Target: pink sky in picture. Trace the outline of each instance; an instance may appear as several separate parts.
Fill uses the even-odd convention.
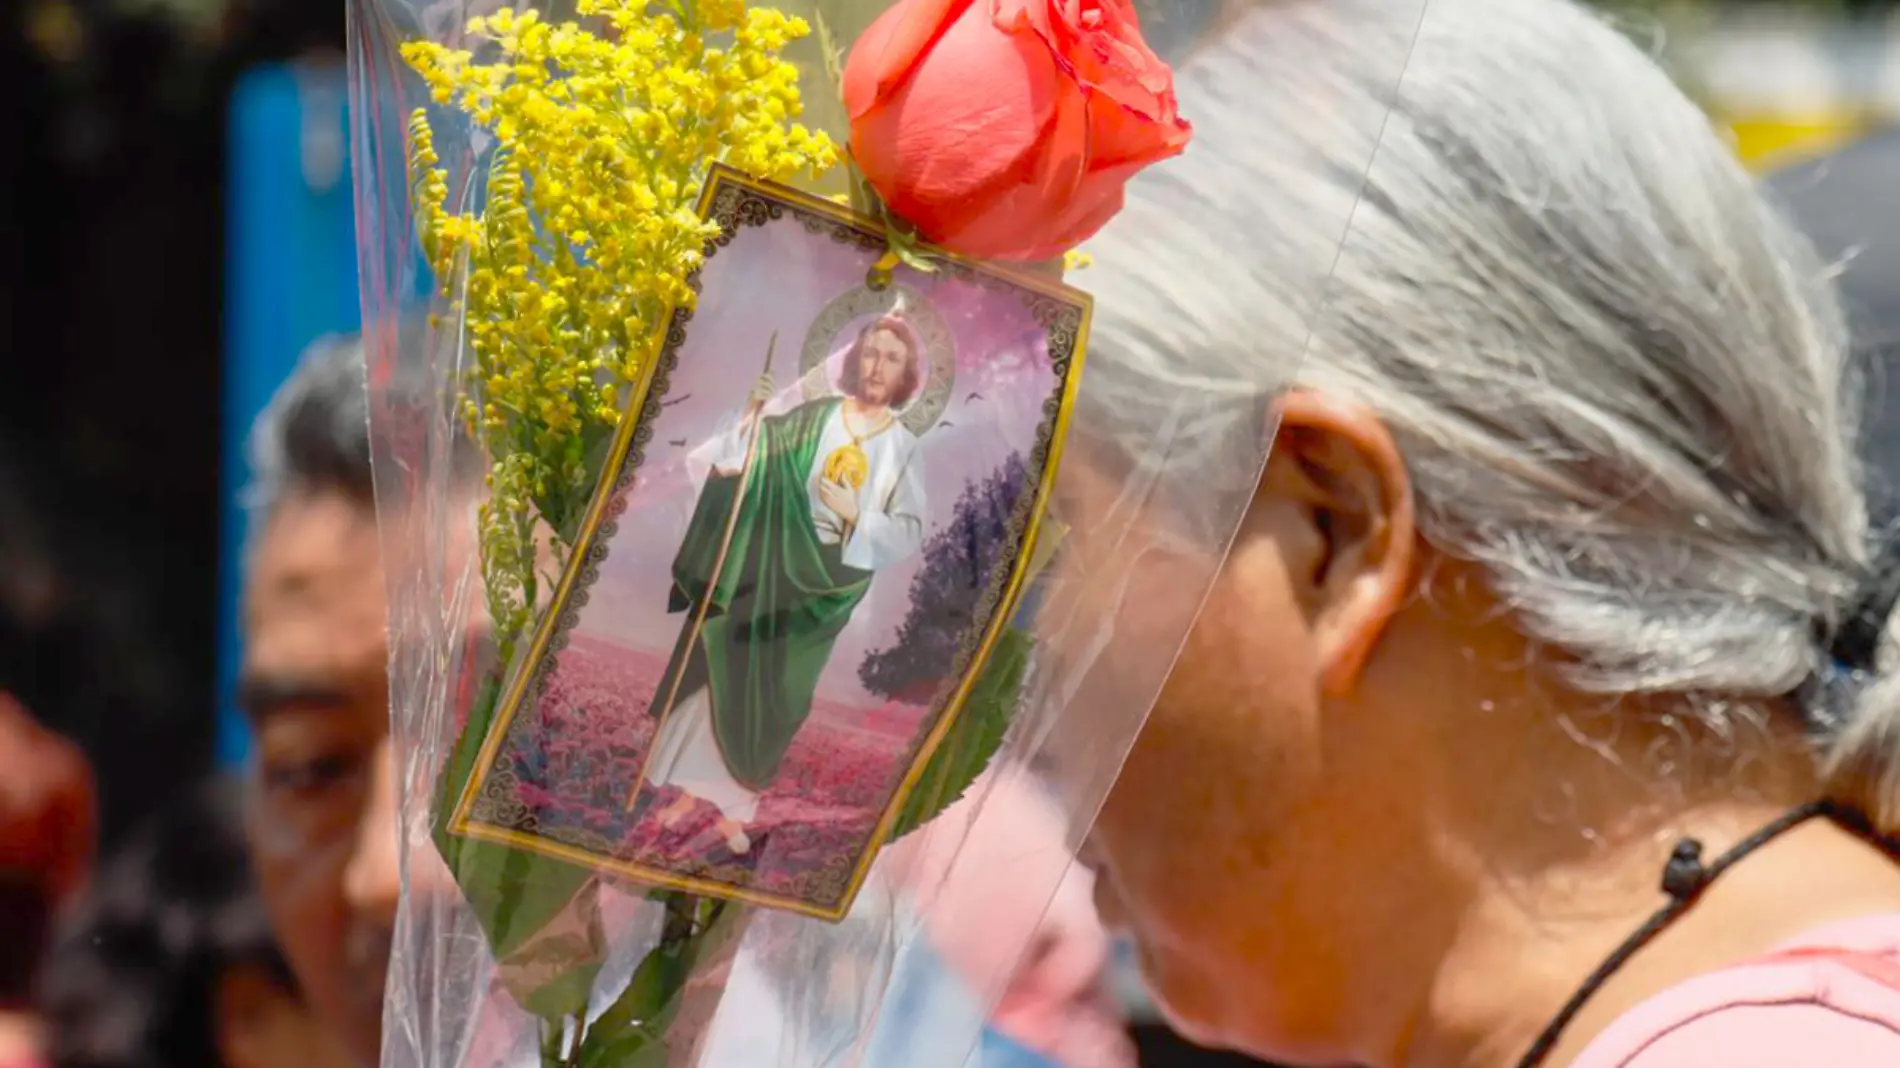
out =
[[[736,422],[764,365],[769,339],[778,332],[772,372],[779,391],[766,412],[785,411],[799,403],[800,359],[810,324],[831,299],[862,284],[873,256],[809,231],[789,217],[744,229],[712,257],[703,271],[702,295],[663,398],[671,402],[654,421],[651,438],[608,554],[578,620],[578,634],[664,655],[676,639],[686,614],[666,614],[671,564],[699,496],[685,460],[693,448]],[[925,467],[926,537],[952,520],[956,501],[971,481],[986,478],[1014,452],[1028,459],[1055,380],[1042,331],[1016,293],[899,267],[897,280],[928,299],[954,336],[957,381],[940,422],[921,436]],[[818,690],[820,699],[853,705],[875,701],[858,682],[858,667],[867,653],[889,646],[909,608],[909,588],[922,554],[878,573],[835,648]],[[850,342],[849,335],[827,344],[834,355]],[[853,335],[864,319],[846,328]]]

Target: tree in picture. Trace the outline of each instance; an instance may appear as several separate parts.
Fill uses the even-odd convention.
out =
[[[978,604],[998,563],[998,553],[1009,544],[1008,525],[1017,508],[1023,488],[1030,483],[1022,454],[1014,453],[983,481],[969,483],[957,502],[952,520],[928,538],[922,548],[923,563],[910,587],[908,612],[892,645],[867,656],[859,671],[860,681],[873,695],[916,704],[928,703],[945,680],[944,669],[957,662],[957,649],[977,617]]]

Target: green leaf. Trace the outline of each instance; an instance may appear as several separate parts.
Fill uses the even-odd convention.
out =
[[[924,250],[924,244],[917,234],[898,218],[886,211],[886,231],[887,247],[902,263],[921,273],[935,273],[937,266]]]
[[[630,1037],[655,1036],[655,1024],[661,1024],[668,1010],[675,1007],[693,963],[696,937],[689,937],[683,941],[661,944],[649,952],[636,968],[625,989],[590,1026],[587,1042],[588,1047],[612,1045]]]
[[[639,1059],[643,1053],[656,1049],[663,1055],[665,1051],[664,1039],[653,1037],[643,1031],[634,1031],[610,1042],[595,1042],[592,1035],[583,1047],[577,1062],[579,1068],[626,1068],[630,1065],[641,1063]]]
[[[843,100],[842,82],[845,54],[822,11],[814,11],[811,21],[822,54],[824,69],[832,87],[834,98]]]
[[[669,1068],[672,1060],[664,1037],[652,1037],[642,1033],[636,1033],[613,1043],[592,1047],[583,1051],[578,1062],[578,1068]]]
[[[594,488],[599,485],[617,435],[616,428],[591,419],[584,422],[579,433],[567,438],[564,460],[571,467],[583,472],[581,477],[548,478],[545,494],[534,495],[533,502],[537,511],[553,531],[555,537],[562,545],[570,548],[578,543],[581,527],[592,503]],[[622,411],[622,418],[637,418],[639,414]],[[574,487],[586,486],[584,493]],[[626,390],[622,390],[624,410]]]
[[[543,1017],[540,1021],[542,1064],[547,1067],[561,1064],[565,1042],[565,1021],[559,1018]]]
[[[963,796],[999,750],[1019,700],[1021,688],[1033,642],[1025,632],[1013,627],[1003,630],[954,723],[931,756],[917,784],[905,800],[888,840],[894,841],[927,824]]]
[[[864,177],[854,161],[847,156],[845,164],[851,208],[856,212],[872,219],[888,218],[888,213],[879,195],[868,179]]]
[[[582,445],[581,461],[589,477],[590,484],[597,485],[609,458],[617,433],[617,428],[590,421],[583,426],[580,438]],[[622,418],[638,418],[639,414],[624,411],[629,390],[621,390]]]
[[[580,1053],[579,1068],[629,1068],[650,1063],[656,1068],[665,1068],[665,1033],[682,1007],[685,988],[693,968],[710,953],[714,953],[743,931],[744,908],[675,891],[666,892],[667,915],[660,944],[648,952],[629,979],[627,987],[589,1027]]]
[[[582,946],[571,949],[565,956],[566,967],[557,970],[554,978],[528,991],[520,1000],[522,1009],[545,1020],[584,1014],[591,1000],[592,992],[603,962],[598,959],[590,959],[592,947]]]
[[[533,958],[525,972],[537,977],[553,973],[551,979],[509,983],[511,991],[524,1004],[572,1005],[575,988],[584,981],[590,986],[606,952],[602,940],[564,937],[537,946],[535,937],[571,909],[596,876],[592,870],[507,845],[451,834],[449,821],[474,768],[483,739],[493,727],[502,685],[497,673],[485,681],[439,780],[433,828],[434,843],[484,932],[505,979],[521,972],[522,957]]]
[[[904,264],[920,273],[929,274],[934,273],[937,269],[936,263],[912,245],[892,245],[893,249]]]

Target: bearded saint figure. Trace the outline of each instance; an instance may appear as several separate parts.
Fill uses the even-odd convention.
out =
[[[682,794],[658,816],[663,826],[676,826],[702,801],[718,810],[717,829],[731,853],[747,854],[761,793],[775,780],[786,752],[806,719],[831,650],[877,573],[919,551],[924,533],[924,480],[918,439],[898,416],[918,391],[921,375],[919,337],[900,313],[890,313],[863,328],[842,360],[838,395],[809,400],[777,416],[762,414],[776,390],[769,370],[754,384],[746,411],[732,428],[691,452],[688,465],[702,489],[675,562],[668,611],[687,614],[651,711],[663,717],[646,771],[649,786],[676,786]]]

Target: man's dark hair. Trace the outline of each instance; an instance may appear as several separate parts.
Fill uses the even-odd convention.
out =
[[[367,508],[375,504],[365,354],[360,334],[326,337],[310,346],[253,427],[248,448],[253,480],[248,503],[267,516],[284,497],[292,493],[335,492]],[[418,420],[441,408],[433,394],[439,388],[419,359],[402,359],[380,385],[383,406],[391,412],[413,413]],[[469,485],[480,473],[476,451],[458,440],[450,451],[457,485]],[[404,330],[400,343],[407,349],[427,341],[420,327]],[[462,427],[458,412],[453,413],[456,432]]]
[[[267,513],[288,491],[334,491],[369,505],[374,498],[369,435],[364,352],[359,336],[324,338],[308,348],[253,427],[250,442],[254,502]]]
[[[860,383],[861,368],[858,357],[862,348],[872,336],[880,332],[890,334],[904,343],[909,354],[904,377],[893,390],[887,405],[893,409],[901,409],[910,403],[921,383],[921,344],[915,331],[906,321],[895,315],[887,315],[869,324],[861,330],[844,360],[839,375],[839,390],[847,395],[856,396]]]
[[[106,866],[61,931],[42,978],[41,1002],[48,1019],[54,1068],[206,1068],[220,1063],[216,1030],[216,1006],[220,981],[236,967],[255,966],[289,993],[297,988],[278,950],[263,905],[253,885],[242,833],[237,784],[217,779],[202,786],[138,831]]]

